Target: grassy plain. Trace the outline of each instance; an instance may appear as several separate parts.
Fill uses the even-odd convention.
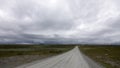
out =
[[[102,65],[106,68],[120,68],[120,46],[110,46],[104,45],[106,46],[80,46],[80,49],[83,53],[91,58]]]
[[[63,46],[55,45],[27,45],[13,44],[10,44],[6,45],[0,45],[0,57],[7,57],[21,55],[54,55],[62,53],[67,51],[73,48],[73,46],[65,46],[61,45]]]
[[[75,45],[70,44],[68,45],[57,45],[59,44],[55,45],[32,45],[34,44],[28,45],[12,44],[2,45],[1,43],[0,48],[0,58],[9,57],[16,56],[32,55],[33,58],[35,54],[36,55],[40,55],[36,57],[42,56],[46,56],[57,55],[68,51],[72,49],[72,47],[73,49]],[[106,68],[120,68],[120,46],[104,45],[96,45],[98,46],[94,45],[78,45],[82,53],[83,53],[95,61],[99,63],[105,67]],[[28,57],[30,56],[26,56]]]
[[[10,44],[2,45],[1,43],[0,48],[0,68],[15,68],[17,66],[21,65],[34,61],[41,60],[41,59],[56,55],[63,53],[72,49],[74,47],[72,46],[66,46],[52,45],[37,45],[33,44],[29,45],[28,44],[26,45],[25,45],[21,44],[23,45],[17,44]]]

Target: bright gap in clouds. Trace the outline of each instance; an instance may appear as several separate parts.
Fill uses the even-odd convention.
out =
[[[118,0],[21,0],[10,0],[12,1],[6,0],[0,0],[0,43],[37,43],[41,42],[62,43],[101,43],[99,44],[108,43],[120,43],[120,26],[119,28],[120,22],[120,10],[119,6],[120,1]]]

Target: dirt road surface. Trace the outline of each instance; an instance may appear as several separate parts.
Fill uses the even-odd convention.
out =
[[[18,68],[103,68],[103,67],[96,63],[92,60],[86,56],[82,54],[77,46],[75,48],[67,52],[60,55],[49,58],[43,60],[39,60],[35,62],[29,63],[21,66],[15,67]]]

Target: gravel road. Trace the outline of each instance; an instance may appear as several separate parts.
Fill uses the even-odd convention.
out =
[[[60,55],[49,58],[43,60],[39,60],[35,62],[29,63],[21,66],[15,67],[18,68],[103,68],[103,67],[99,65],[89,58],[81,53],[78,47],[76,46],[75,48],[67,52]]]

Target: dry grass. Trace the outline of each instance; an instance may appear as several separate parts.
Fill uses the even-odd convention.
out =
[[[96,61],[100,63],[104,66],[106,67],[104,68],[120,68],[120,46],[80,46],[81,51]]]

